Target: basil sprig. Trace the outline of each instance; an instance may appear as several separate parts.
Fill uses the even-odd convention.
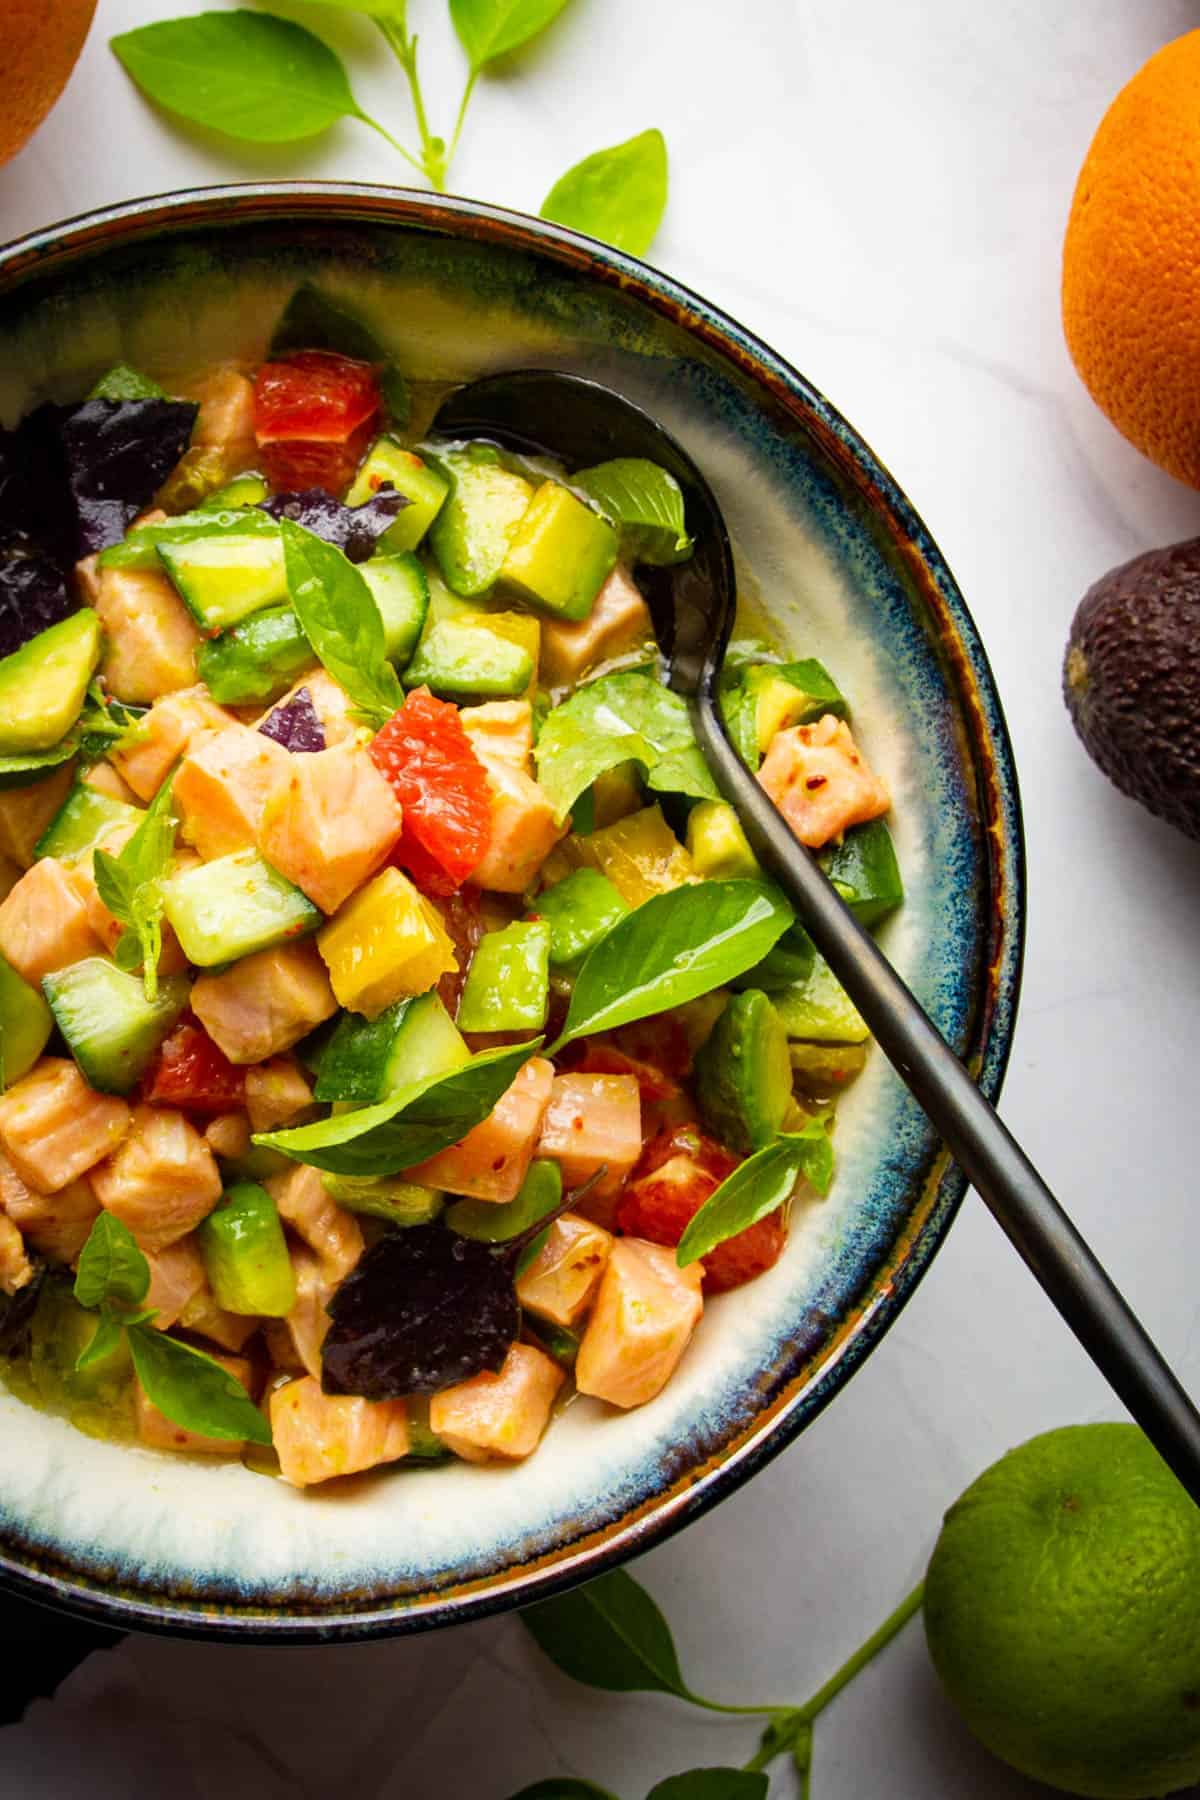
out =
[[[286,578],[293,607],[316,656],[370,722],[380,727],[403,702],[403,693],[396,672],[386,658],[384,630],[377,604],[365,579],[341,551],[285,517],[279,525],[284,547]]]
[[[541,207],[541,217],[605,241],[633,255],[644,256],[656,235],[668,200],[668,153],[661,130],[649,129],[616,145],[594,152],[568,170],[552,187]]]
[[[677,1261],[681,1267],[695,1262],[729,1238],[734,1237],[787,1202],[802,1174],[821,1195],[827,1194],[834,1171],[834,1154],[825,1121],[813,1118],[798,1132],[784,1133],[739,1164],[694,1214],[678,1244]]]
[[[638,671],[623,671],[599,678],[581,688],[547,715],[535,748],[539,782],[554,804],[557,823],[563,822],[576,799],[603,773],[633,759],[645,768],[647,784],[654,790],[713,800],[721,796],[697,747],[686,703],[649,674]]]
[[[146,1298],[151,1278],[149,1263],[128,1228],[112,1214],[102,1211],[94,1223],[79,1258],[74,1286],[75,1299],[86,1309],[97,1310],[110,1302],[136,1307]]]
[[[131,972],[142,966],[145,997],[154,1002],[158,990],[157,971],[162,946],[161,925],[163,910],[162,882],[172,861],[178,821],[172,811],[172,779],[165,781],[134,832],[117,856],[98,848],[94,853],[93,866],[98,896],[106,907],[126,928],[116,946],[115,961],[124,971]]]

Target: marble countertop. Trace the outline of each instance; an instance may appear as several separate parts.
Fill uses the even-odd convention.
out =
[[[1111,564],[1200,530],[1200,499],[1144,463],[1092,406],[1067,361],[1056,305],[1061,237],[1078,165],[1108,100],[1154,49],[1197,22],[1189,0],[1099,0],[1071,9],[1018,0],[966,8],[952,0],[765,0],[736,14],[716,0],[578,0],[518,71],[483,83],[453,179],[460,191],[531,210],[569,161],[655,123],[669,138],[674,194],[654,259],[760,333],[834,399],[899,478],[948,556],[987,643],[1015,742],[1029,839],[1030,917],[1024,996],[1002,1111],[1186,1381],[1200,1387],[1200,1321],[1193,1262],[1200,1109],[1185,1101],[1200,1040],[1200,850],[1114,793],[1076,744],[1058,692],[1063,645],[1077,598]],[[977,1200],[969,1197],[946,1246],[885,1343],[816,1424],[754,1482],[636,1568],[673,1620],[688,1677],[700,1691],[732,1699],[805,1699],[918,1579],[947,1503],[1002,1450],[1051,1425],[1120,1415],[1116,1403]],[[754,1726],[706,1718],[664,1698],[593,1695],[541,1664],[511,1618],[393,1645],[271,1653],[141,1639],[89,1660],[58,1694],[0,1735],[0,1788],[62,1800],[143,1792],[240,1800],[344,1791],[385,1800],[432,1793],[495,1800],[544,1775],[582,1774],[632,1800],[672,1770],[748,1757]],[[374,135],[348,122],[307,147],[244,149],[170,126],[135,96],[105,44],[110,33],[173,10],[158,0],[102,0],[91,40],[64,99],[28,148],[0,173],[0,235],[8,237],[105,202],[197,183],[289,174],[403,182],[405,165]],[[813,1800],[962,1795],[1009,1800],[1037,1791],[977,1749],[942,1698],[913,1625],[820,1722]],[[363,106],[404,124],[407,101],[365,20],[279,0],[278,9],[320,27],[349,60]],[[439,0],[411,0],[441,117],[456,103],[460,71]],[[777,1766],[772,1800],[797,1793],[794,1775]]]

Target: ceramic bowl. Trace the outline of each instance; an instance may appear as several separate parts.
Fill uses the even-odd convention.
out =
[[[363,316],[405,371],[441,385],[507,366],[552,365],[606,381],[662,419],[708,474],[732,532],[743,593],[796,653],[820,656],[855,703],[856,732],[890,784],[907,903],[884,930],[888,954],[992,1098],[1001,1081],[1012,1030],[1022,941],[1022,851],[1017,788],[1003,719],[979,636],[939,552],[895,483],[838,413],[794,370],[720,311],[656,271],[572,233],[489,207],[374,187],[281,184],[186,193],[100,212],[32,236],[0,253],[0,417],[9,424],[38,398],[76,399],[105,366],[122,359],[160,375],[235,355],[260,359],[280,310],[299,281],[310,280]],[[944,1238],[965,1183],[878,1052],[839,1110],[837,1180],[827,1200],[798,1207],[787,1255],[752,1287],[712,1301],[678,1374],[656,1402],[624,1415],[578,1400],[523,1466],[401,1471],[306,1495],[235,1465],[172,1458],[93,1440],[0,1392],[0,1577],[12,1591],[127,1627],[271,1641],[364,1637],[453,1622],[539,1598],[644,1550],[728,1494],[801,1432],[878,1343]]]

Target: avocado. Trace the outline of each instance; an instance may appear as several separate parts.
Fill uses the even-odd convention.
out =
[[[767,995],[756,988],[733,995],[695,1061],[696,1090],[702,1116],[715,1134],[734,1151],[751,1152],[769,1143],[777,1135],[792,1094],[792,1073],[785,1027]]]
[[[1063,682],[1065,702],[1080,740],[1095,763],[1120,790],[1192,838],[1200,840],[1200,679],[1194,649],[1200,638],[1200,537],[1142,554],[1105,575],[1090,588],[1075,613],[1067,645]]]
[[[699,876],[715,879],[762,879],[762,871],[749,845],[737,814],[730,804],[716,800],[700,800],[688,815],[686,845]]]
[[[84,608],[35,636],[0,662],[0,754],[11,756],[48,751],[62,740],[80,713],[88,683],[101,657],[102,641],[98,618],[90,608]]]

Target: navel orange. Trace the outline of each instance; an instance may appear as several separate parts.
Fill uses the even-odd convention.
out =
[[[24,145],[58,98],[82,49],[95,9],[96,0],[0,0],[0,165],[8,160]]]

